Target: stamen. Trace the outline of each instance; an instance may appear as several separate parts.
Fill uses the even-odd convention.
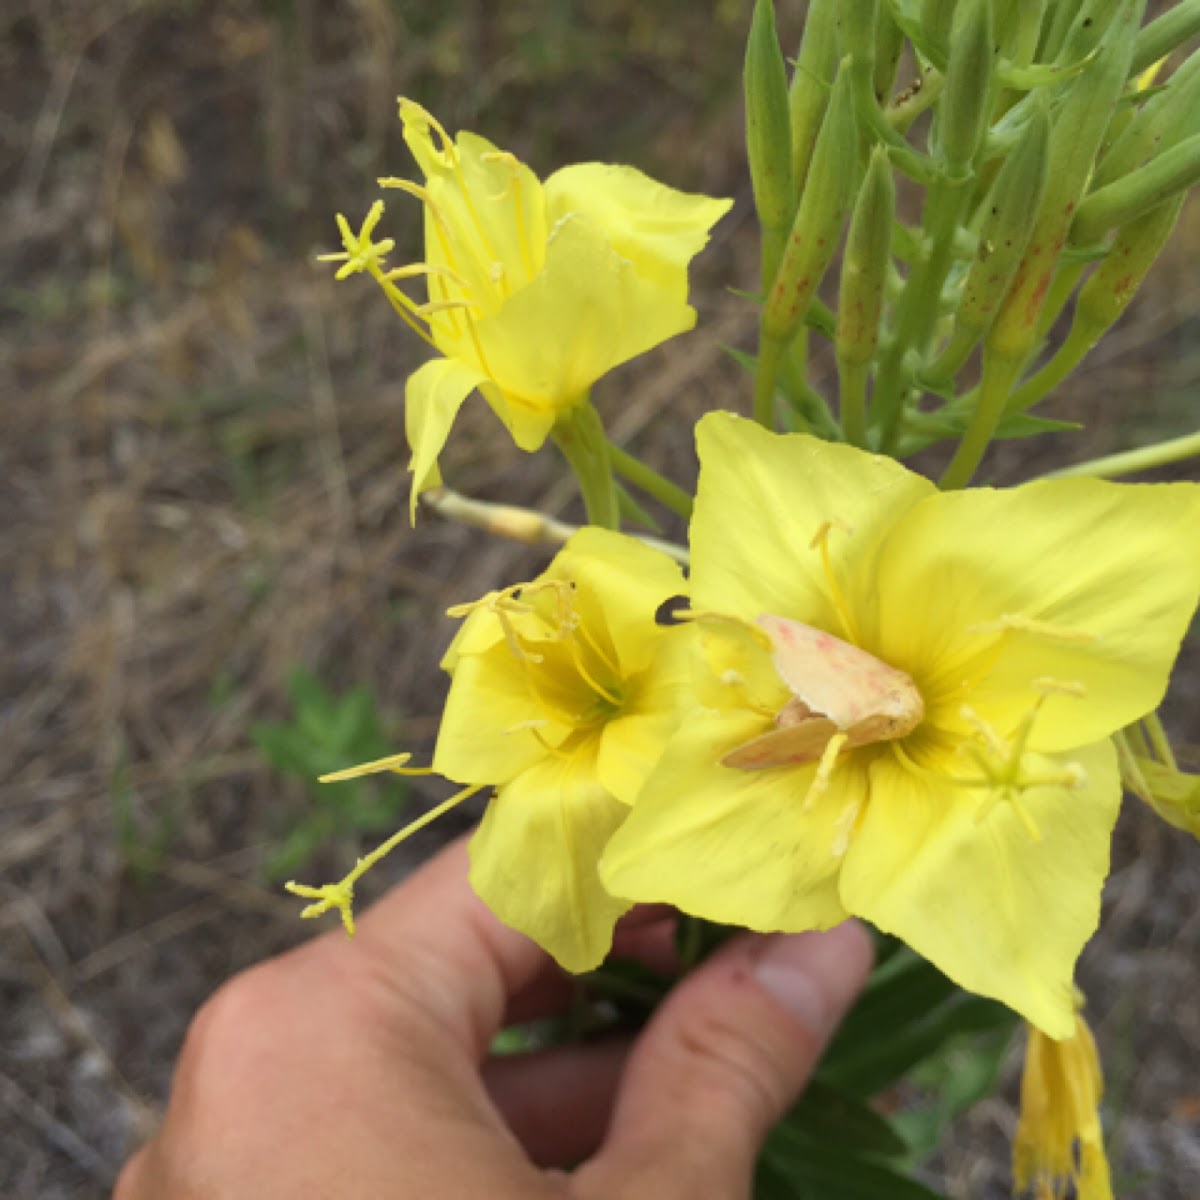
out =
[[[532,257],[522,216],[522,205],[520,172],[521,164],[515,156],[506,151],[498,151],[483,155],[484,161],[501,161],[510,168],[509,182],[505,190],[491,198],[500,202],[512,194],[515,211],[518,242],[524,268],[528,278],[532,278],[535,272]]]
[[[810,544],[810,549],[819,549],[832,603],[848,642],[857,645],[859,640],[850,607],[833,570],[829,546],[829,533],[835,526],[847,534],[853,531],[846,524],[837,520],[827,520],[820,525]]]
[[[831,853],[834,858],[842,858],[847,853],[853,833],[863,806],[863,796],[859,794],[846,804],[836,820],[834,828],[835,836],[831,846]]]
[[[385,278],[389,280],[404,278],[427,277],[435,277],[449,279],[469,294],[469,283],[457,273],[448,267],[436,264],[420,263],[415,263],[407,266],[392,269],[386,273]]]
[[[373,851],[357,860],[355,867],[339,882],[315,887],[290,881],[285,884],[285,889],[291,893],[315,901],[302,910],[300,917],[310,919],[336,908],[339,912],[348,936],[353,937],[355,933],[353,910],[354,887],[363,874],[405,840],[462,802],[490,785],[477,784],[466,787],[409,824],[389,838]]]
[[[967,627],[966,633],[997,633],[1022,632],[1070,643],[1088,644],[1097,641],[1097,636],[1089,631],[1079,630],[1032,618],[1020,614],[1003,615],[997,620]]]
[[[412,759],[412,754],[405,752],[364,763],[346,769],[325,774],[318,777],[318,782],[325,783],[338,782],[385,772],[408,776],[420,776],[433,774],[433,768],[409,767],[404,766]]]
[[[848,740],[848,734],[840,732],[832,736],[822,752],[816,772],[810,784],[801,807],[801,812],[810,812],[819,799],[827,790],[835,765],[838,754]]]

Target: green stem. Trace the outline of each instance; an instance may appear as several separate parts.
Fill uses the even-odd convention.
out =
[[[754,382],[753,417],[763,427],[773,432],[775,428],[775,397],[778,372],[786,343],[769,337],[760,331],[759,352]]]
[[[640,489],[653,497],[670,510],[685,518],[690,518],[692,509],[692,497],[680,487],[616,445],[610,443],[609,450],[612,466],[617,473]]]
[[[552,435],[575,475],[583,498],[589,524],[615,530],[620,528],[619,503],[612,473],[611,449],[598,414],[586,397],[561,414],[552,431]]]
[[[914,350],[923,353],[938,316],[942,288],[953,260],[956,236],[963,208],[969,196],[969,180],[952,180],[939,176],[930,189],[923,224],[932,240],[928,253],[913,265],[896,307],[899,317],[894,335],[881,359],[872,406],[881,431],[881,443],[885,452],[895,444],[906,398],[912,384],[912,371],[908,356]]]
[[[868,373],[868,364],[846,361],[838,359],[840,414],[845,437],[850,444],[866,448],[866,400]]]
[[[1200,431],[1184,436],[1076,464],[1050,473],[1045,477],[1056,478],[1080,476],[1102,478],[1113,478],[1169,464],[1200,455]]]
[[[1142,719],[1142,724],[1160,761],[1173,770],[1178,770],[1178,765],[1161,721],[1156,712],[1152,712]]]
[[[982,458],[1003,413],[1013,385],[1019,373],[1023,361],[1019,358],[1004,358],[992,351],[985,350],[982,375],[974,410],[969,426],[954,456],[939,482],[939,486],[946,491],[961,488],[969,483]]]
[[[1060,348],[1046,364],[1014,392],[1006,405],[1007,411],[1013,413],[1026,411],[1040,402],[1064,381],[1077,367],[1095,343],[1097,336],[1095,331],[1077,322],[1072,328]]]

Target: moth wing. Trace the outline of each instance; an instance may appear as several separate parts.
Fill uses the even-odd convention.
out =
[[[746,770],[763,769],[782,765],[803,763],[818,760],[830,740],[838,731],[838,726],[826,717],[819,716],[771,730],[732,749],[720,761],[723,766]]]
[[[773,663],[779,676],[791,691],[814,712],[826,715],[840,731],[848,731],[876,713],[905,676],[868,653],[826,632],[786,618],[764,613],[756,619],[771,641]]]

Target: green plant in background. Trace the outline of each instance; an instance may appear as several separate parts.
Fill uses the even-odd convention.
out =
[[[1200,171],[1200,55],[1168,61],[1200,28],[1200,0],[1185,0],[1143,27],[1146,0],[812,0],[791,79],[769,0],[756,0],[745,63],[748,159],[761,232],[758,337],[749,420],[708,413],[697,426],[700,479],[694,498],[613,443],[591,389],[611,367],[688,327],[687,268],[723,207],[614,166],[568,167],[546,181],[472,133],[453,138],[409,100],[400,105],[426,185],[385,178],[423,203],[426,262],[391,268],[377,201],[357,233],[342,216],[338,277],[369,273],[403,320],[442,354],[409,378],[406,417],[415,487],[444,515],[530,542],[568,542],[543,575],[449,610],[467,619],[442,664],[453,677],[433,764],[464,789],[390,838],[337,884],[287,886],[310,901],[305,917],[336,909],[352,934],[353,883],[386,851],[470,794],[494,791],[472,845],[471,883],[491,909],[576,973],[614,1021],[642,1023],[670,984],[604,961],[616,919],[637,901],[675,904],[684,971],[737,928],[790,931],[829,927],[853,912],[882,931],[873,982],[828,1052],[816,1086],[776,1129],[761,1156],[757,1194],[773,1198],[934,1197],[917,1170],[955,1115],[992,1087],[1019,1014],[1029,1026],[1014,1180],[1040,1199],[1110,1200],[1098,1057],[1072,979],[1096,922],[1122,784],[1182,829],[1198,829],[1196,780],[1180,770],[1156,713],[1200,590],[1200,489],[1194,484],[1120,485],[1100,480],[1200,455],[1200,432],[1063,469],[1058,478],[1001,490],[970,487],[992,442],[1072,427],[1034,412],[1119,318],[1159,254]],[[550,436],[576,477],[592,529],[576,531],[539,513],[474,501],[445,490],[435,463],[464,397],[477,387],[516,443],[532,453]],[[618,531],[639,509],[625,485],[691,521],[690,548],[640,544]],[[813,338],[827,339],[838,369],[834,393],[809,369]],[[357,772],[427,773],[374,746]],[[946,462],[934,482],[897,461],[939,446]],[[890,1120],[879,1097],[912,1096]]]
[[[355,687],[340,697],[327,690],[308,672],[298,667],[289,678],[287,690],[293,711],[290,721],[256,724],[250,736],[273,769],[302,782],[310,805],[307,813],[290,824],[285,839],[263,865],[264,875],[273,880],[293,873],[306,864],[315,852],[333,838],[355,837],[391,828],[409,801],[404,781],[357,778],[320,785],[318,778],[351,764],[384,756],[391,744],[372,693],[366,686]]]

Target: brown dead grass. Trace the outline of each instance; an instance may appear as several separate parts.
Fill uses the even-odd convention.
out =
[[[747,343],[751,314],[718,284],[750,285],[753,262],[734,88],[746,5],[596,3],[571,19],[545,5],[354,3],[71,3],[9,4],[0,20],[0,389],[0,623],[0,1187],[4,1196],[45,1200],[102,1195],[131,1144],[152,1126],[188,1016],[222,978],[303,936],[291,900],[257,882],[264,851],[305,811],[304,792],[269,771],[246,738],[250,723],[279,715],[288,670],[304,663],[334,689],[370,682],[400,745],[427,750],[444,690],[436,662],[450,632],[445,606],[536,570],[538,554],[432,520],[408,528],[401,407],[403,380],[422,355],[363,280],[337,286],[310,260],[333,242],[332,210],[365,211],[375,173],[408,169],[392,116],[396,93],[420,95],[451,126],[477,127],[545,169],[580,156],[634,161],[679,184],[740,197],[699,273],[703,328],[603,384],[598,394],[616,437],[688,482],[691,418],[715,405],[745,405],[743,382],[719,346]],[[1122,824],[1106,929],[1089,955],[1087,972],[1120,1098],[1117,1155],[1124,1171],[1157,1173],[1134,1197],[1193,1196],[1200,1149],[1193,1064],[1200,1060],[1197,847],[1136,810]],[[1106,452],[1153,425],[1165,434],[1196,424],[1196,208],[1151,290],[1062,401],[1089,420],[1087,437],[1043,453]],[[466,415],[447,459],[447,475],[465,493],[577,513],[552,456],[520,456],[477,408]],[[946,1175],[957,1196],[1001,1195],[1012,1108],[1001,1098],[983,1105],[958,1135]],[[1173,713],[1182,738],[1200,744],[1195,647]],[[995,470],[1007,480],[1033,473],[1025,446],[998,455]],[[467,822],[465,817],[415,841],[410,863]],[[393,203],[395,235],[415,250],[412,215]],[[342,844],[311,866],[321,878],[357,848]],[[375,873],[378,888],[404,868],[403,861]],[[157,870],[139,873],[134,860],[153,851]]]

